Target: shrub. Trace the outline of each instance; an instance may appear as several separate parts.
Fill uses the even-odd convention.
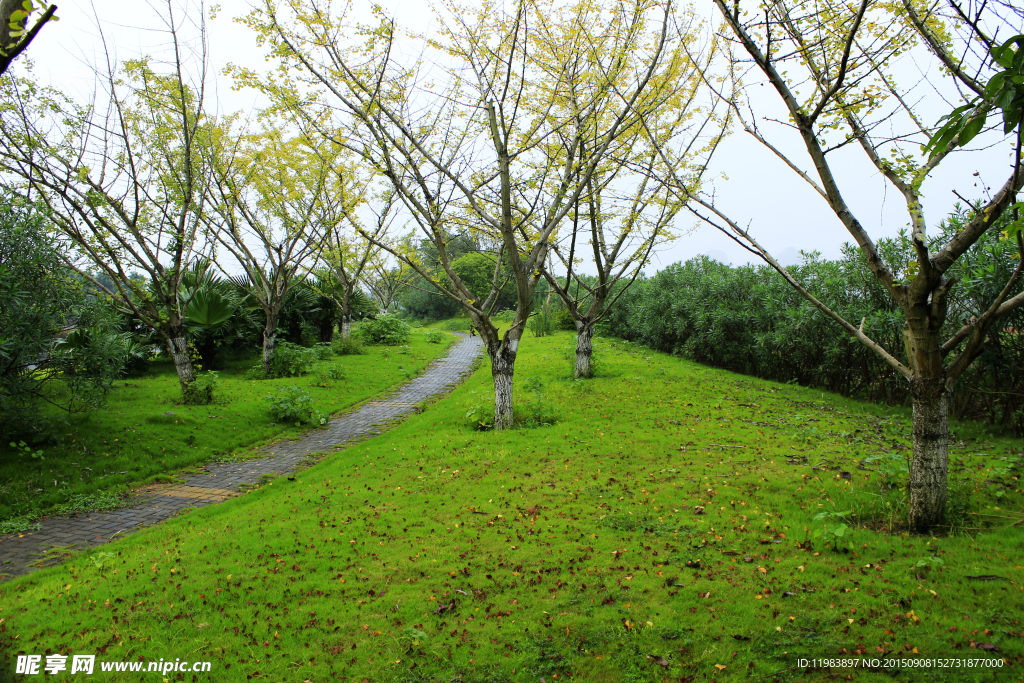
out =
[[[527,377],[522,381],[520,396],[515,405],[515,421],[518,426],[529,428],[555,424],[561,418],[558,408],[547,400],[542,379],[538,377]]]
[[[270,413],[273,419],[278,422],[294,422],[297,426],[303,423],[314,422],[325,425],[328,419],[315,410],[313,398],[299,387],[295,385],[281,388],[278,394],[269,395],[264,399],[269,403]]]
[[[515,314],[515,310],[504,310],[499,312],[498,312],[491,316],[491,321],[499,323],[510,323],[513,321]]]
[[[207,405],[212,403],[214,399],[214,392],[219,383],[216,371],[209,371],[202,373],[198,373],[193,381],[185,385],[183,392],[183,403],[186,405]]]
[[[58,425],[66,420],[59,413],[82,412],[100,407],[115,378],[121,374],[130,346],[128,335],[118,333],[119,315],[102,297],[94,296],[90,285],[63,264],[72,257],[64,246],[50,234],[44,212],[24,203],[5,190],[0,190],[0,436],[24,436],[32,440],[55,435]],[[73,322],[76,328],[67,335],[66,325]],[[61,411],[49,411],[48,405],[56,405]]]
[[[337,355],[361,355],[366,353],[364,346],[358,337],[351,335],[346,338],[339,337],[334,339],[331,345],[332,352]]]
[[[563,309],[556,313],[554,319],[554,325],[556,330],[571,331],[575,331],[576,327],[575,322],[568,310]]]
[[[332,344],[326,343],[319,343],[312,347],[316,355],[316,360],[321,361],[326,361],[331,359],[334,354]]]
[[[484,398],[469,406],[465,414],[465,418],[467,425],[476,430],[489,430],[493,428],[494,424],[494,403]]]
[[[243,375],[243,379],[250,380],[259,380],[268,379],[261,365],[257,365],[257,366],[247,369]]]
[[[331,381],[345,379],[347,375],[345,371],[341,366],[335,365],[317,365],[314,371],[315,378],[314,383],[316,386],[327,387]]]
[[[306,374],[312,371],[317,359],[317,350],[308,348],[282,341],[276,344],[268,366],[267,378],[295,377]]]
[[[455,318],[447,320],[443,324],[443,329],[449,331],[465,331],[469,329],[471,322],[468,318]]]
[[[552,333],[554,329],[554,319],[551,313],[550,304],[546,303],[535,312],[529,319],[527,326],[529,330],[533,333],[535,337],[541,337],[546,336]]]
[[[425,335],[425,339],[428,343],[439,344],[444,340],[445,336],[442,331],[434,330],[428,330]]]
[[[359,329],[360,336],[366,343],[392,346],[405,344],[408,340],[411,330],[410,326],[394,314],[381,316],[374,320],[369,320],[362,323]]]

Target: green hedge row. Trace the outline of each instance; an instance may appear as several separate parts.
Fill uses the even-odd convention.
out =
[[[837,393],[891,403],[908,402],[908,384],[876,356],[800,296],[775,271],[766,266],[731,267],[703,257],[670,266],[650,278],[641,280],[625,293],[607,319],[606,328],[611,334],[706,364],[764,378],[825,388]],[[1001,321],[991,336],[990,345],[956,385],[953,406],[955,417],[980,419],[1024,434],[1024,310],[1020,310]],[[859,250],[847,244],[840,259],[827,261],[816,254],[806,254],[802,264],[788,269],[813,294],[856,325],[865,320],[864,330],[896,357],[905,359],[902,337],[902,316],[869,270]],[[995,297],[1016,264],[1016,245],[992,231],[965,256],[951,275],[960,278],[952,292],[944,339]],[[913,247],[906,235],[880,242],[880,253],[898,278],[907,278],[915,268]],[[944,242],[970,215],[962,210],[941,225],[935,240]]]

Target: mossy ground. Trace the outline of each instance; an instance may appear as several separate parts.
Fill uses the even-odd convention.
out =
[[[907,413],[714,370],[617,342],[596,340],[601,375],[589,381],[572,381],[564,351],[572,346],[571,334],[524,340],[517,365],[519,384],[534,376],[563,415],[554,427],[477,433],[465,424],[466,408],[489,393],[489,368],[483,367],[455,392],[381,436],[337,453],[291,480],[279,479],[233,501],[199,510],[52,568],[0,585],[0,670],[11,671],[16,653],[94,653],[107,660],[209,659],[214,669],[195,680],[338,681],[747,681],[1020,680],[1023,662],[1024,569],[1021,554],[1024,512],[1016,457],[1021,444],[961,425],[951,456],[956,499],[955,532],[920,537],[901,532],[900,462],[907,450],[909,423]],[[996,659],[1002,668],[858,669],[805,671],[798,658],[889,657]],[[813,519],[818,513],[850,511],[851,532],[834,543],[812,533],[833,521]],[[139,674],[106,673],[104,681],[135,681]]]

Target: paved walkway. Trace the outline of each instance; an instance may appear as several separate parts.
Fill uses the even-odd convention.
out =
[[[300,439],[278,442],[263,448],[266,457],[235,463],[211,464],[200,474],[191,477],[182,484],[141,494],[137,505],[105,513],[90,513],[42,520],[40,530],[18,535],[0,536],[0,580],[27,573],[35,569],[60,562],[71,552],[98,545],[174,516],[183,509],[203,507],[239,495],[239,486],[257,483],[263,475],[282,475],[313,462],[310,456],[341,448],[352,442],[378,434],[385,423],[406,416],[422,401],[447,393],[465,377],[482,347],[480,338],[463,335],[463,339],[454,345],[446,356],[434,361],[424,373],[380,400],[367,403],[354,412],[332,419],[326,428],[312,430]]]

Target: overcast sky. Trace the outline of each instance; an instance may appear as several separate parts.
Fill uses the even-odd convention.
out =
[[[736,133],[720,147],[711,170],[720,207],[752,231],[765,247],[786,264],[795,261],[797,250],[817,250],[827,257],[837,257],[841,244],[850,238],[839,221],[820,198],[778,160],[744,133]],[[121,60],[142,54],[160,55],[166,41],[159,13],[165,11],[166,4],[152,1],[127,3],[122,0],[95,0],[94,5],[62,3],[58,12],[61,20],[44,28],[28,52],[35,64],[36,78],[79,96],[87,96],[94,88],[92,65],[105,63],[97,25],[97,16],[113,54]],[[254,92],[232,92],[230,81],[219,72],[229,62],[258,69],[267,64],[252,32],[232,20],[248,11],[249,0],[222,0],[218,18],[208,24],[211,80],[220,112],[252,111],[260,101]],[[854,146],[848,146],[833,162],[847,202],[874,238],[891,236],[908,224],[903,200]],[[945,163],[925,187],[925,207],[932,227],[955,203],[954,187],[967,197],[980,197],[985,183],[1002,185],[1009,168],[1004,149],[965,153]],[[748,262],[748,254],[711,227],[697,226],[693,232],[678,240],[656,257],[653,269],[703,253],[735,264]],[[425,31],[432,18],[424,3],[410,0],[377,0],[402,23]],[[761,123],[806,170],[812,168],[795,134],[770,123]],[[765,87],[757,90],[754,101],[763,117],[782,116],[773,91]],[[925,122],[933,122],[949,110],[937,97],[931,108],[919,112]],[[695,226],[695,221],[684,215],[677,225],[682,232]]]

